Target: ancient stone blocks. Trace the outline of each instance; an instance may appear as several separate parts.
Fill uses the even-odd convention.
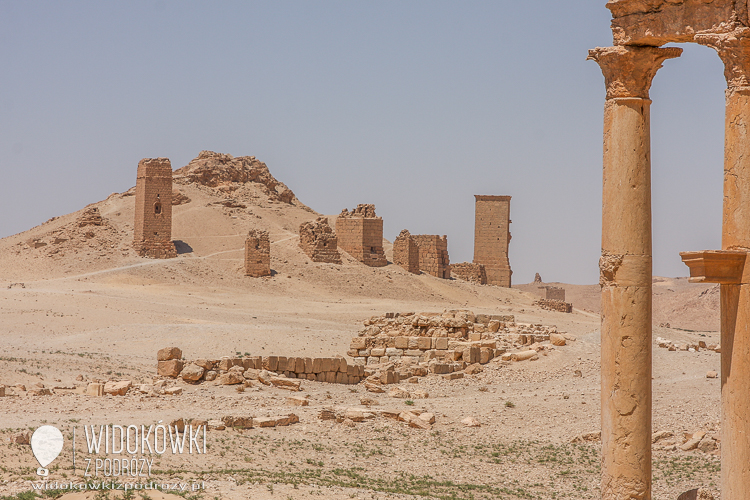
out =
[[[176,249],[171,240],[172,214],[172,170],[170,160],[166,158],[149,158],[140,160],[137,171],[135,218],[133,247],[141,256],[153,258],[167,258],[176,257]]]
[[[299,234],[300,239],[299,245],[312,261],[317,262],[324,262],[337,264],[341,264],[341,258],[337,248],[338,244],[336,235],[331,228],[326,217],[319,217],[314,221],[309,221],[300,225]]]
[[[487,284],[487,277],[485,268],[483,264],[468,263],[464,262],[465,263],[453,264],[451,266],[451,275],[455,278],[479,284]]]
[[[511,236],[509,231],[510,217],[510,196],[489,196],[475,195],[476,202],[475,211],[475,223],[474,264],[484,264],[487,277],[487,283],[510,288],[512,273],[508,258],[508,249]]]
[[[254,277],[271,276],[270,261],[270,243],[268,231],[258,230],[251,230],[248,235],[245,242],[245,275]]]
[[[371,267],[381,267],[387,265],[387,262],[382,245],[383,237],[383,219],[375,215],[375,207],[371,204],[360,204],[351,213],[345,208],[336,219],[336,233],[338,240],[338,246],[344,250],[357,260]]]
[[[414,240],[408,230],[404,229],[395,240],[393,244],[393,262],[411,273],[420,274],[419,259],[419,248]]]
[[[449,279],[451,276],[450,262],[447,247],[447,236],[429,235],[412,235],[411,237],[419,248],[419,266],[420,270],[426,273],[440,278]]]

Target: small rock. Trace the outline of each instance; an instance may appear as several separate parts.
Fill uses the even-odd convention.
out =
[[[377,393],[384,393],[385,391],[380,385],[369,382],[365,382],[365,388],[368,392]]]
[[[713,371],[708,371],[706,374],[706,378],[713,379],[718,377],[718,373],[717,372],[712,370]]]
[[[197,382],[204,375],[205,369],[197,364],[189,363],[182,370],[178,376],[187,382]]]
[[[655,443],[663,439],[674,436],[673,435],[673,433],[669,431],[659,431],[652,433],[652,443]]]
[[[591,431],[593,432],[584,433],[577,436],[572,439],[570,443],[592,442],[599,441],[601,440],[601,431]]]
[[[172,387],[164,390],[164,394],[169,395],[181,395],[183,391],[184,390],[180,387]]]
[[[410,393],[404,389],[400,387],[394,387],[389,390],[388,395],[389,397],[407,399],[411,397]]]
[[[476,418],[472,417],[467,417],[460,421],[464,426],[469,427],[480,427],[481,425],[479,421]]]
[[[717,446],[716,442],[713,438],[706,436],[698,443],[697,449],[705,453],[709,453],[716,450]]]
[[[551,333],[550,336],[550,341],[553,345],[558,346],[565,346],[566,344],[566,340],[564,336],[560,334],[556,333]]]
[[[292,396],[286,398],[286,402],[294,406],[309,406],[309,401],[306,397],[300,396]]]
[[[132,385],[132,383],[129,379],[128,380],[116,382],[110,381],[104,384],[104,394],[110,394],[114,396],[125,396]]]
[[[222,385],[229,385],[242,384],[245,380],[243,376],[239,373],[230,371],[219,376],[216,379],[217,384]]]
[[[16,433],[11,436],[11,443],[23,445],[29,445],[31,437],[31,431],[21,431],[23,432]]]
[[[424,412],[426,413],[420,413],[419,418],[429,423],[430,424],[434,424],[436,420],[434,414],[429,412]]]
[[[470,364],[467,368],[464,369],[464,373],[468,375],[475,375],[480,373],[484,370],[480,363]]]

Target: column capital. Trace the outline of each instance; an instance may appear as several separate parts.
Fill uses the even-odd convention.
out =
[[[683,49],[674,47],[663,48],[647,46],[615,46],[613,47],[599,47],[590,50],[587,59],[596,61],[600,66],[605,79],[607,91],[606,99],[625,98],[637,98],[648,99],[650,86],[656,73],[666,59],[679,57]]]
[[[748,89],[750,85],[750,27],[740,27],[730,32],[718,33],[704,33],[696,35],[693,39],[699,44],[713,48],[718,54],[725,66],[724,74],[729,90]]]

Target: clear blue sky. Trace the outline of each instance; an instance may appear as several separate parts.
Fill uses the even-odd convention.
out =
[[[603,79],[596,63],[585,60],[588,48],[611,45],[610,16],[602,1],[531,2],[525,1],[233,1],[23,2],[0,0],[0,237],[14,234],[133,186],[139,159],[166,155],[178,169],[204,149],[258,157],[307,204],[319,212],[332,214],[360,203],[375,203],[391,241],[405,227],[413,233],[447,234],[452,262],[472,260],[474,194],[511,195],[512,235],[510,257],[516,283],[530,282],[538,271],[546,281],[597,283],[600,248]],[[686,276],[678,251],[720,248],[724,95],[722,65],[711,49],[689,45],[681,58],[665,62],[651,90],[655,275]]]

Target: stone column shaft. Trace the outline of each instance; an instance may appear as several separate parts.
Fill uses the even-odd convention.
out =
[[[607,92],[604,114],[603,198],[602,219],[601,294],[602,308],[601,343],[602,471],[601,496],[603,500],[651,500],[651,414],[652,408],[651,385],[652,372],[651,329],[652,310],[651,291],[652,246],[651,239],[650,106],[648,93],[653,77],[665,59],[679,56],[681,49],[646,47],[613,47],[590,50],[589,58],[598,62],[605,77]]]
[[[721,496],[723,500],[750,500],[750,263],[746,257],[743,275],[739,284],[721,284]],[[725,65],[725,75],[728,85],[726,93],[724,177],[722,232],[722,250],[750,251],[750,28],[741,28],[731,33],[700,35],[695,37],[697,42],[715,49]]]

